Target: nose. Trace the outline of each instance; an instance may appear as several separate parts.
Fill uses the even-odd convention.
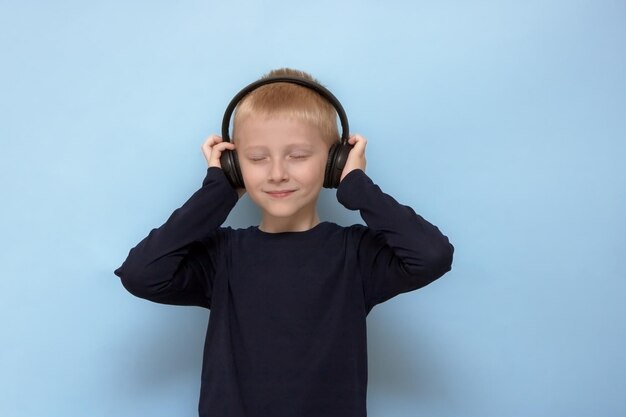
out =
[[[269,181],[274,182],[280,182],[288,180],[288,172],[285,166],[284,161],[280,160],[274,160],[271,165],[269,175]]]

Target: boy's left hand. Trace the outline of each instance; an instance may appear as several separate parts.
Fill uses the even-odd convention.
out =
[[[349,153],[347,160],[341,175],[340,181],[342,181],[347,174],[352,171],[356,169],[360,169],[365,171],[366,166],[365,149],[367,141],[364,137],[358,134],[350,136],[348,143],[354,146]]]

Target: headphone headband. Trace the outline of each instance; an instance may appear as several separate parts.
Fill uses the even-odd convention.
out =
[[[338,115],[342,128],[341,143],[347,146],[349,137],[349,127],[346,114],[340,102],[329,90],[317,83],[301,78],[284,76],[266,78],[256,81],[243,88],[237,95],[235,95],[227,107],[224,114],[222,124],[222,139],[227,142],[232,142],[229,133],[230,122],[232,114],[239,103],[245,96],[254,90],[264,85],[281,82],[295,84],[308,88],[318,93],[333,105]]]

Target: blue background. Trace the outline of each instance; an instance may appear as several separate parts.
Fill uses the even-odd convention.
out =
[[[439,226],[457,247],[453,271],[435,284],[377,306],[369,316],[370,381],[368,403],[370,417],[459,416],[626,416],[626,268],[623,262],[626,245],[626,3],[622,1],[314,1],[14,1],[0,0],[0,190],[1,275],[0,412],[1,416],[192,416],[196,414],[203,338],[208,316],[206,310],[155,305],[130,296],[112,273],[134,245],[200,187],[206,165],[199,148],[206,135],[218,131],[225,105],[239,89],[274,67],[290,66],[311,72],[336,94],[346,108],[353,130],[368,137],[368,173],[383,189]],[[325,191],[320,202],[323,217],[346,225],[361,219],[337,204],[332,191]],[[242,199],[227,222],[238,227],[256,222],[258,217],[250,201]]]

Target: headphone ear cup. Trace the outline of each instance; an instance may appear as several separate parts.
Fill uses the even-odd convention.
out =
[[[246,188],[245,187],[239,164],[238,159],[236,152],[229,150],[224,150],[220,157],[220,163],[221,167],[232,187],[236,189]]]
[[[326,166],[324,181],[324,188],[337,188],[340,182],[341,176],[347,160],[349,153],[353,146],[348,144],[348,145],[341,143],[337,143],[333,145],[332,144]]]
[[[325,171],[323,187],[328,188],[334,188],[332,184],[333,184],[333,176],[334,164],[335,158],[339,144],[335,142],[331,147],[329,151]]]

